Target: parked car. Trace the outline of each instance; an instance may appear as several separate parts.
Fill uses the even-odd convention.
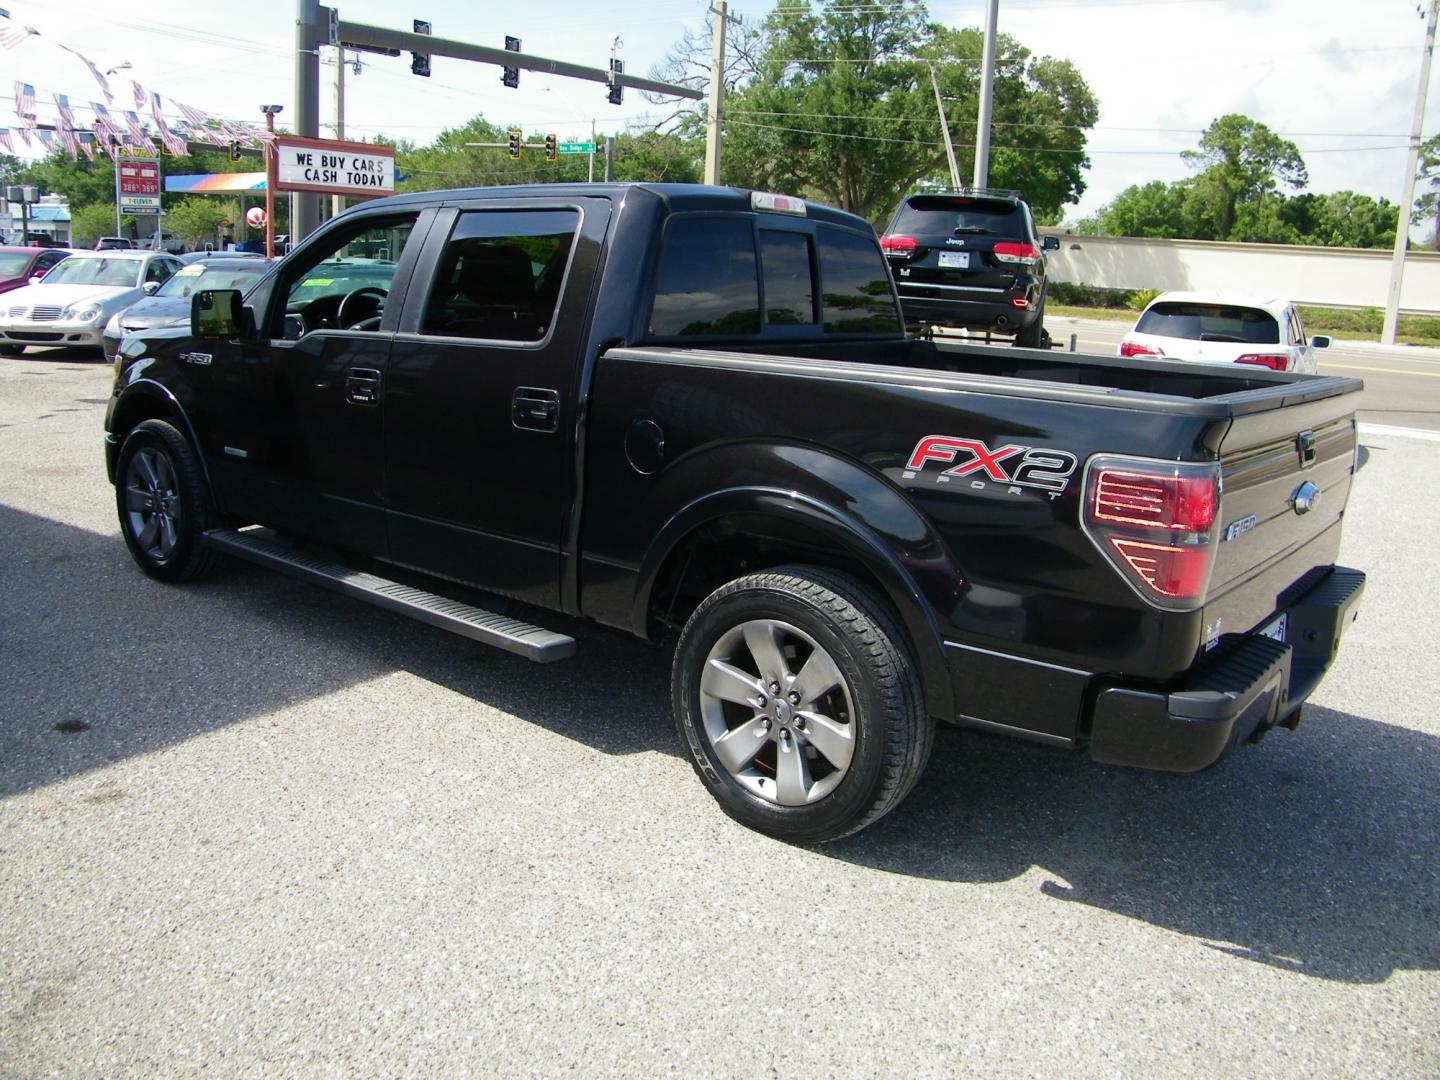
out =
[[[103,349],[103,328],[112,315],[157,289],[181,266],[175,257],[163,253],[104,251],[71,254],[48,272],[41,282],[15,289],[5,296],[5,305],[0,308],[0,355],[17,356],[29,345],[68,345]]]
[[[1144,309],[1132,330],[1124,336],[1119,346],[1120,357],[1150,357],[1198,363],[1255,365],[1281,371],[1317,372],[1315,350],[1331,346],[1331,337],[1319,335],[1307,339],[1300,315],[1293,303],[1282,299],[1263,299],[1234,294],[1169,291],[1158,296]]]
[[[240,251],[199,250],[191,252],[187,252],[177,256],[182,264],[189,264],[212,259],[233,258],[255,258],[257,253]]]
[[[521,609],[501,617],[447,591],[468,585],[675,646],[671,697],[681,747],[704,785],[738,821],[796,842],[833,840],[877,820],[907,794],[925,766],[937,719],[1077,750],[1105,763],[1194,772],[1275,726],[1294,727],[1356,613],[1365,574],[1335,566],[1356,458],[1359,379],[1025,351],[907,338],[887,263],[864,219],[790,196],[690,184],[556,184],[410,194],[375,200],[332,219],[248,291],[197,289],[189,324],[127,335],[118,356],[104,439],[121,536],[142,572],[169,583],[198,578],[229,553],[539,662],[567,659],[578,642]],[[134,636],[184,600],[136,590]],[[544,693],[564,695],[564,679],[535,678]]]
[[[133,250],[137,248],[135,241],[126,237],[108,236],[97,239],[93,249],[97,251],[106,250]]]
[[[914,329],[941,326],[1013,334],[1016,345],[1039,347],[1047,343],[1043,325],[1046,274],[1045,251],[1058,249],[1057,237],[1038,238],[1029,207],[1016,191],[991,189],[964,189],[957,191],[918,193],[907,196],[898,207],[880,241],[895,280],[907,327]]]
[[[144,297],[111,317],[105,326],[103,344],[106,359],[112,361],[125,334],[138,330],[166,326],[184,326],[189,324],[191,295],[197,289],[237,289],[244,293],[270,269],[273,263],[250,256],[244,258],[218,257],[186,263],[152,294]]]
[[[165,251],[171,254],[179,255],[185,252],[184,244],[171,232],[159,232],[148,238],[142,246],[145,250]]]
[[[72,252],[67,249],[62,249],[28,246],[0,246],[0,293],[8,292],[28,284],[31,277],[42,276]]]

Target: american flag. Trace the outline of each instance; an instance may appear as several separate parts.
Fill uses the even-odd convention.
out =
[[[169,128],[164,118],[161,96],[157,93],[150,94],[151,114],[162,141],[167,141],[170,134]]]
[[[8,128],[0,128],[0,146],[3,146],[8,153],[14,154],[14,145]]]
[[[35,126],[27,117],[35,107],[35,88],[31,85],[17,80],[14,85],[15,93],[15,112],[27,126]]]
[[[0,29],[0,47],[7,49],[13,49],[33,35],[38,35],[38,31],[29,26],[21,26],[8,21],[10,17],[7,12],[0,11],[7,21]]]
[[[138,81],[131,80],[134,99],[137,110],[146,108],[148,95],[147,92]]]
[[[72,157],[76,157],[77,149],[76,126],[74,116],[69,104],[67,95],[55,93],[54,98],[60,118],[59,130],[63,142]]]
[[[125,114],[129,131],[133,145],[141,147],[153,157],[158,154],[158,149],[154,143],[141,127],[139,118],[136,112],[128,110]]]
[[[95,115],[93,130],[102,148],[113,142],[123,142],[121,133],[111,120],[108,110],[104,105],[92,101],[91,105]]]
[[[88,68],[100,87],[107,102],[114,102],[114,96],[105,77],[94,63],[78,51],[52,39],[52,43],[80,59]]]
[[[88,160],[93,160],[95,153],[95,149],[93,137],[90,133],[82,133],[77,136],[80,151],[86,156]]]

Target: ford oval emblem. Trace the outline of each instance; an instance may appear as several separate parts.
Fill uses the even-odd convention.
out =
[[[1293,509],[1296,514],[1305,514],[1317,506],[1321,497],[1321,490],[1314,484],[1310,482],[1305,482],[1296,489],[1292,496]]]

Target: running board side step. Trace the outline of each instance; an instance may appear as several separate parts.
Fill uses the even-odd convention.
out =
[[[206,543],[220,552],[270,568],[470,639],[515,654],[537,663],[548,663],[573,657],[577,647],[573,638],[330,561],[294,549],[263,534],[215,528],[204,533]]]

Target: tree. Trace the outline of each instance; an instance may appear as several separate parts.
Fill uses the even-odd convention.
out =
[[[1088,221],[1082,231],[1095,235],[1105,235],[1162,238],[1192,237],[1193,230],[1186,214],[1186,185],[1152,181],[1144,185],[1134,185],[1124,190]]]
[[[726,111],[722,181],[812,196],[877,221],[922,180],[948,183],[949,176],[930,72],[932,65],[943,96],[962,174],[972,174],[974,148],[966,133],[978,113],[979,67],[984,40],[976,29],[953,30],[931,22],[921,0],[869,6],[826,0],[814,6],[806,1],[774,8],[756,35],[742,37],[741,59],[727,67],[727,82],[735,81]],[[991,184],[1021,189],[1041,221],[1053,217],[1083,191],[1085,131],[1099,118],[1095,99],[1069,61],[1033,57],[1011,37],[1000,36],[997,51]],[[671,81],[693,80],[709,46],[701,36],[687,35],[655,74]],[[701,118],[690,113],[688,130],[694,131]]]
[[[1416,183],[1422,188],[1429,186],[1429,191],[1424,191],[1416,197],[1412,220],[1412,224],[1421,224],[1427,220],[1434,220],[1433,243],[1435,250],[1440,251],[1440,133],[1422,144]]]
[[[1198,151],[1184,151],[1181,156],[1190,165],[1201,170],[1194,182],[1194,190],[1209,207],[1218,239],[1232,239],[1238,211],[1247,204],[1259,204],[1281,184],[1297,189],[1303,187],[1309,178],[1296,144],[1277,136],[1264,124],[1239,114],[1228,114],[1213,121],[1200,137]],[[1264,208],[1251,205],[1251,217],[1263,216]]]
[[[1358,248],[1387,248],[1393,246],[1399,211],[1396,205],[1383,198],[1376,200],[1370,196],[1346,190],[1323,195],[1303,193],[1286,201],[1282,217],[1295,233],[1295,243]]]
[[[217,242],[221,223],[225,216],[223,205],[212,197],[202,196],[183,197],[164,212],[163,228],[172,234],[188,248],[198,250],[207,242]]]
[[[108,202],[90,204],[71,209],[71,244],[77,247],[86,248],[92,246],[100,236],[115,235],[115,210],[113,198]]]

